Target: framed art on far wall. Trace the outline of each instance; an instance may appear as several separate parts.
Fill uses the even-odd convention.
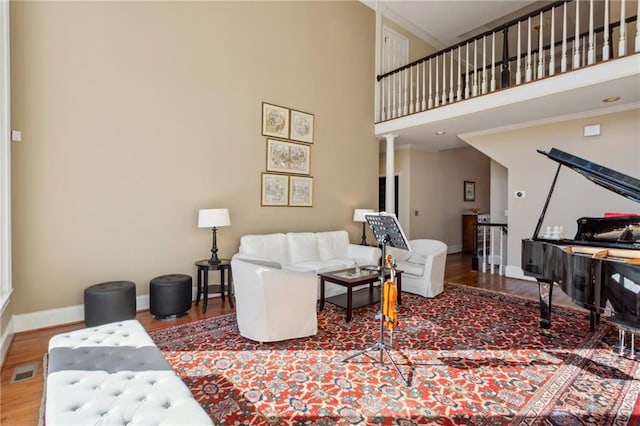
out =
[[[261,206],[287,206],[289,199],[289,176],[285,175],[262,173]]]
[[[311,207],[313,198],[313,177],[290,176],[289,186],[290,184],[289,193],[289,205],[294,206]]]
[[[464,201],[475,201],[475,182],[471,181],[464,181]]]
[[[290,110],[290,139],[307,143],[313,143],[314,121],[314,116],[315,115],[295,110]]]
[[[266,136],[281,137],[279,138],[289,139],[289,119],[290,109],[270,104],[263,102],[262,105],[262,134]]]
[[[267,171],[272,172],[279,172],[301,174],[308,175],[310,171],[310,148],[308,145],[288,142],[267,138]]]

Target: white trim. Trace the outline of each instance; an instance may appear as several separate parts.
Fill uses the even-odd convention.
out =
[[[23,314],[13,315],[12,319],[14,322],[14,329],[15,333],[64,324],[84,321],[84,304],[39,311]],[[138,312],[149,308],[149,294],[136,296],[136,308]]]
[[[0,0],[0,300],[2,304],[0,311],[1,316],[8,304],[12,288],[11,251],[11,168],[10,123],[10,34],[10,29],[9,0]]]
[[[535,281],[535,278],[527,276],[525,276],[521,267],[517,266],[508,265],[505,269],[505,276],[512,278],[530,281]]]
[[[0,337],[0,367],[3,367],[6,356],[8,352],[13,339],[14,334],[13,329],[13,322],[14,321],[10,320],[8,325],[6,329],[5,329]]]

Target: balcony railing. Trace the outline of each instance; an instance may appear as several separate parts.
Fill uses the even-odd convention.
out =
[[[625,0],[613,2],[609,0],[574,0],[555,2],[528,15],[509,22],[454,46],[440,51],[377,77],[380,103],[377,108],[378,122],[389,120],[428,110],[545,78],[628,55],[640,51],[640,34],[637,23],[637,17],[640,12],[640,0],[633,16]]]
[[[504,275],[506,262],[508,225],[504,223],[497,223],[479,222],[474,224],[474,234],[472,264],[472,270],[479,271],[484,273],[488,272],[492,274],[496,273],[500,275]]]

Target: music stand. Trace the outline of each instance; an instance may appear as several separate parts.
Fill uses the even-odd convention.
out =
[[[361,351],[347,357],[342,360],[345,362],[360,355],[364,355],[383,366],[384,364],[384,355],[385,353],[400,377],[405,386],[409,385],[407,380],[392,357],[384,342],[384,319],[382,314],[383,308],[383,289],[385,278],[384,265],[387,245],[404,250],[410,250],[408,241],[395,215],[382,212],[378,213],[365,214],[365,217],[375,237],[382,252],[382,263],[379,269],[380,291],[380,309],[374,318],[380,320],[380,332],[378,341],[371,346]],[[374,350],[379,350],[379,361],[367,353]]]

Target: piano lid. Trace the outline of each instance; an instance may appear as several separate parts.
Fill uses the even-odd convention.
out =
[[[554,148],[549,152],[538,150],[538,152],[561,164],[571,168],[595,183],[613,192],[617,193],[634,201],[640,203],[640,180],[576,156]]]

